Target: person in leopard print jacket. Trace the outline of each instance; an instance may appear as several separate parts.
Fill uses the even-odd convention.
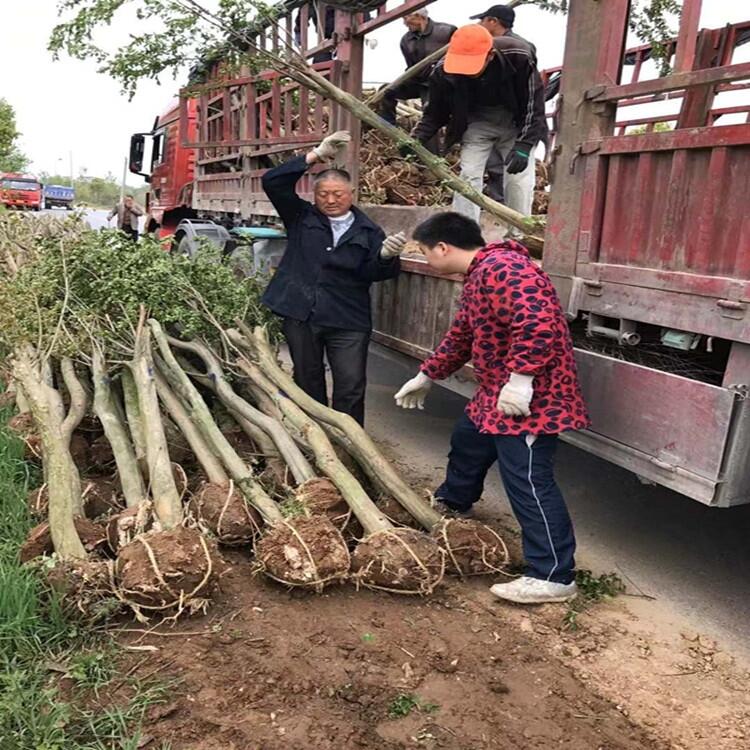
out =
[[[431,266],[442,273],[463,273],[466,278],[456,318],[443,340],[416,375],[395,396],[398,406],[421,409],[432,381],[445,379],[470,361],[479,388],[454,430],[445,481],[435,493],[445,512],[466,516],[481,496],[487,472],[496,461],[510,504],[521,527],[527,570],[523,578],[491,587],[497,597],[522,603],[564,601],[576,595],[574,554],[576,541],[565,501],[553,477],[554,455],[560,432],[588,428],[589,419],[578,380],[570,331],[553,284],[520,243],[511,240],[487,245],[476,222],[457,213],[449,212],[432,216],[413,232]]]

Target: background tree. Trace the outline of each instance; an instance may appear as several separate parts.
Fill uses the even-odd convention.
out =
[[[17,143],[20,133],[17,128],[15,112],[12,106],[4,99],[0,99],[0,172],[22,172],[29,163],[29,159],[19,150]]]

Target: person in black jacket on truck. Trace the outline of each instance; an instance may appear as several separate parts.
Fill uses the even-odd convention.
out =
[[[408,69],[448,44],[457,27],[450,24],[437,22],[430,19],[427,9],[421,9],[404,16],[404,22],[408,30],[401,39],[400,48]],[[388,91],[382,100],[381,113],[384,119],[391,124],[396,124],[396,108],[399,100],[420,99],[425,106],[429,92],[430,67],[417,76],[395,88]]]
[[[396,278],[400,269],[399,259],[407,240],[402,233],[389,237],[353,203],[353,188],[349,174],[342,169],[328,168],[313,176],[314,204],[302,199],[296,192],[296,185],[311,165],[334,161],[352,140],[348,132],[340,131],[328,136],[318,147],[267,172],[263,178],[263,188],[285,225],[288,241],[286,252],[263,297],[263,302],[283,320],[283,329],[293,362],[295,382],[320,403],[328,404],[324,357],[329,361],[333,380],[333,409],[349,414],[363,425],[368,347],[372,328],[370,290],[371,283]]]
[[[426,145],[442,127],[447,125],[445,149],[461,142],[461,177],[481,192],[486,164],[494,149],[502,156],[505,164],[505,205],[525,215],[531,214],[535,178],[533,153],[536,146],[547,134],[544,104],[544,89],[536,65],[536,57],[530,44],[519,38],[506,35],[494,37],[482,25],[472,24],[458,29],[451,39],[447,55],[430,76],[429,102],[413,136]],[[456,193],[452,209],[478,222],[480,214],[479,207]]]

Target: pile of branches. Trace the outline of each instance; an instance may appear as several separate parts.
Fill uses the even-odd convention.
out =
[[[454,191],[421,163],[415,160],[401,157],[394,142],[375,129],[364,127],[360,149],[360,176],[359,199],[362,204],[379,205],[393,205],[447,208],[452,203]],[[547,169],[542,161],[536,160],[536,180],[532,212],[534,216],[547,214],[549,202],[549,183]],[[410,133],[421,118],[422,106],[420,100],[411,100],[407,102],[399,102],[397,113],[397,122],[400,128]],[[448,166],[457,177],[460,173],[460,147],[455,147],[444,156]]]
[[[277,360],[275,324],[260,303],[261,279],[240,279],[208,249],[192,261],[166,253],[156,240],[133,243],[115,231],[94,232],[75,220],[52,221],[13,215],[0,217],[0,337],[7,378],[19,409],[11,424],[26,441],[31,459],[41,460],[44,485],[29,495],[30,510],[40,518],[21,551],[24,561],[48,555],[53,562],[43,567],[70,600],[86,612],[106,601],[131,608],[139,618],[203,610],[210,601],[223,568],[220,548],[230,546],[251,550],[254,569],[282,584],[317,590],[340,582],[407,594],[430,594],[448,573],[471,575],[504,571],[509,559],[505,544],[493,530],[475,521],[445,519],[399,475],[364,430],[349,417],[314,401],[299,389]]]

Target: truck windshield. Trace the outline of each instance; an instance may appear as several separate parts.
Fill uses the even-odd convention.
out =
[[[31,181],[17,180],[9,180],[5,179],[0,182],[0,188],[25,191],[33,191],[41,189],[39,183]]]

